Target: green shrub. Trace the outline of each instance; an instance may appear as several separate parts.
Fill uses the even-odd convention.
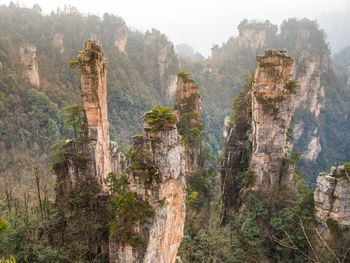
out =
[[[175,124],[177,119],[176,115],[173,113],[173,109],[171,108],[162,106],[158,104],[151,111],[146,113],[144,117],[144,119],[148,125],[149,124],[152,128],[151,129],[152,132],[158,131],[165,127],[168,124]]]
[[[255,184],[257,175],[256,176],[256,172],[253,170],[249,169],[243,173],[244,178],[243,179],[243,183],[248,187],[253,186]]]
[[[331,232],[334,236],[340,236],[342,234],[342,230],[340,226],[339,225],[338,221],[337,221],[333,219],[328,217],[326,220],[326,223]]]
[[[140,247],[145,249],[146,247],[148,237],[147,235],[143,235],[138,231],[136,226],[139,224],[144,226],[150,224],[155,213],[154,210],[147,201],[142,200],[135,192],[131,192],[127,190],[128,180],[125,175],[118,176],[114,173],[110,173],[106,180],[106,184],[112,193],[112,198],[110,201],[109,208],[113,218],[110,224],[110,235],[112,239],[119,241],[124,245],[128,244],[132,246]]]
[[[290,81],[286,83],[285,87],[289,90],[289,92],[293,94],[297,94],[297,92],[298,82],[295,80],[290,80]]]
[[[9,223],[0,217],[0,233],[5,230],[10,226]]]

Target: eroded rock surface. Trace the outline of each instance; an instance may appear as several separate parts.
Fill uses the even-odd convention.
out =
[[[37,58],[36,53],[36,46],[32,45],[28,45],[24,47],[20,47],[20,50],[19,50],[21,58],[21,63],[24,67],[24,72],[30,83],[35,86],[38,87],[40,86],[40,82],[38,66]]]
[[[332,231],[329,226],[330,219],[336,221],[341,230],[350,227],[350,181],[348,176],[350,176],[349,172],[345,170],[344,166],[339,166],[338,168],[334,167],[331,168],[331,172],[328,174],[324,172],[318,176],[316,188],[314,193],[315,209],[316,227],[325,239],[329,241],[332,237]]]
[[[101,48],[96,41],[87,40],[84,44],[84,50],[78,53],[79,69],[81,75],[80,90],[83,108],[86,119],[86,125],[85,134],[88,138],[96,141],[95,152],[95,157],[96,175],[101,185],[103,185],[103,180],[111,170],[109,148],[109,134],[107,108],[107,88],[106,84],[107,64]]]
[[[179,134],[182,136],[186,146],[186,174],[190,176],[202,170],[203,162],[201,158],[202,152],[201,128],[202,122],[201,95],[198,90],[198,86],[195,81],[191,79],[188,73],[183,72],[177,76],[177,86],[176,90],[174,112],[179,120],[178,125]]]
[[[281,173],[282,159],[288,152],[287,132],[295,109],[296,89],[296,82],[291,80],[291,73],[293,62],[292,58],[276,51],[265,51],[265,56],[256,56],[259,64],[254,76],[252,91],[252,152],[250,168],[256,172],[257,177],[254,189],[259,190],[272,190],[278,188],[281,183],[282,177]]]
[[[141,199],[147,201],[154,210],[155,214],[150,225],[145,226],[135,225],[134,230],[144,237],[148,237],[146,249],[131,246],[131,245],[111,241],[110,246],[110,262],[117,263],[151,263],[155,262],[164,263],[175,263],[177,252],[183,237],[183,231],[185,220],[185,203],[186,197],[185,174],[185,157],[184,148],[181,142],[175,124],[162,130],[153,132],[146,126],[143,135],[133,137],[133,146],[135,150],[135,156],[146,156],[148,164],[139,169],[129,169],[127,175],[129,182],[129,191],[136,193]],[[140,180],[140,178],[150,171],[151,170],[155,171],[154,179]]]

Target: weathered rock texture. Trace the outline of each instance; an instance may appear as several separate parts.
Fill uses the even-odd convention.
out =
[[[139,248],[117,242],[110,242],[110,262],[117,263],[151,263],[155,262],[164,263],[175,263],[177,252],[183,237],[183,231],[185,220],[185,202],[186,198],[185,173],[185,156],[183,147],[175,125],[171,125],[159,131],[151,132],[151,128],[146,125],[143,135],[137,136],[133,138],[133,146],[135,150],[134,158],[140,158],[140,156],[144,156],[147,163],[137,168],[129,168],[127,175],[129,183],[129,191],[134,192],[143,200],[147,201],[155,211],[155,215],[150,225],[145,226],[135,225],[134,228],[141,236],[148,237],[146,249]],[[151,169],[155,172],[153,178],[149,178]],[[145,175],[148,179],[142,179]],[[131,160],[133,162],[138,160]]]
[[[186,146],[186,172],[187,176],[190,176],[197,172],[201,171],[203,166],[202,153],[202,149],[201,128],[202,124],[201,95],[198,90],[198,86],[188,73],[183,72],[178,74],[177,79],[177,86],[176,90],[174,112],[177,116],[178,122],[177,126],[180,134],[181,135]]]
[[[291,81],[291,71],[293,63],[292,58],[275,51],[266,51],[264,56],[258,56],[257,59],[259,63],[258,67],[255,73],[252,89],[252,152],[250,168],[256,172],[257,177],[254,189],[259,190],[272,190],[278,188],[282,181],[281,168],[283,164],[282,159],[287,153],[287,133],[295,108],[296,87],[291,87],[296,84]]]
[[[87,40],[84,44],[84,50],[78,53],[79,71],[81,75],[80,90],[83,108],[86,119],[85,137],[96,141],[95,150],[95,166],[96,176],[99,180],[99,184],[103,186],[103,180],[111,171],[109,147],[109,134],[107,108],[107,88],[106,84],[107,64],[101,48],[96,41]]]
[[[36,52],[36,47],[33,45],[28,45],[24,47],[20,47],[20,50],[19,50],[21,58],[21,63],[24,67],[24,72],[30,83],[38,87],[40,86],[39,72],[38,67]]]
[[[104,178],[112,171],[116,172],[122,170],[123,161],[115,143],[110,143],[108,129],[106,81],[106,63],[100,46],[94,41],[89,41],[84,42],[84,50],[78,53],[79,71],[81,75],[80,93],[86,122],[84,132],[78,139],[68,140],[57,148],[57,161],[54,165],[54,169],[57,176],[56,197],[58,207],[66,226],[75,226],[78,231],[68,234],[75,235],[64,241],[64,245],[72,247],[79,254],[88,252],[98,256],[104,257],[108,256],[108,224],[110,220],[107,206],[108,194],[104,188]]]
[[[323,238],[328,241],[332,241],[332,235],[334,235],[334,229],[329,225],[332,220],[336,221],[343,233],[339,236],[334,236],[336,239],[341,237],[345,238],[349,241],[349,237],[346,237],[346,229],[350,227],[350,181],[348,176],[350,176],[349,172],[344,169],[344,166],[339,166],[338,168],[332,167],[330,174],[323,172],[318,175],[316,188],[314,194],[316,226]]]

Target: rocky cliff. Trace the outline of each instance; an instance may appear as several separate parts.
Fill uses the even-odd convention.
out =
[[[318,44],[322,46],[319,51],[315,53],[313,41],[315,32],[310,29],[303,29],[301,28],[295,32],[294,47],[292,54],[296,62],[296,64],[293,77],[298,80],[300,87],[297,96],[297,102],[296,107],[299,112],[306,112],[317,123],[319,119],[320,112],[325,108],[325,85],[321,80],[325,76],[321,76],[329,71],[329,56],[327,47],[324,41]],[[317,126],[313,127],[307,127],[305,118],[300,118],[297,113],[294,131],[295,143],[297,150],[301,152],[304,158],[311,161],[316,161],[322,151],[320,130]],[[281,34],[282,41],[290,41],[290,35],[288,30],[284,30]],[[309,138],[305,145],[301,145],[300,139],[302,140],[305,138]]]
[[[79,138],[62,142],[57,146],[54,168],[57,177],[56,196],[57,203],[65,225],[74,226],[79,230],[71,234],[75,236],[71,240],[68,235],[65,245],[73,246],[77,253],[87,250],[96,255],[108,256],[108,228],[109,216],[107,208],[108,193],[105,189],[104,179],[112,170],[112,163],[114,170],[120,170],[119,159],[114,143],[109,143],[107,107],[106,75],[107,69],[106,62],[101,48],[97,42],[89,40],[84,43],[84,50],[78,53],[79,74],[81,74],[80,91],[85,120],[85,127]]]
[[[266,51],[264,56],[258,56],[257,59],[259,64],[255,72],[252,88],[252,151],[250,167],[255,172],[257,177],[254,189],[267,191],[278,189],[282,182],[284,175],[280,173],[283,165],[283,158],[288,154],[287,139],[287,135],[291,120],[294,113],[297,83],[291,79],[291,73],[293,62],[292,58],[276,51]]]
[[[257,56],[258,66],[253,76],[248,79],[243,91],[235,99],[228,135],[226,141],[221,173],[222,186],[223,220],[224,225],[229,218],[231,209],[238,210],[242,201],[242,189],[250,189],[264,193],[272,191],[278,191],[282,185],[286,186],[293,185],[293,177],[289,173],[289,161],[288,157],[290,146],[288,131],[295,108],[295,103],[297,83],[291,77],[293,59],[284,53],[269,50],[262,56]]]
[[[239,32],[238,41],[238,46],[248,48],[255,51],[260,48],[265,46],[268,42],[272,40],[270,37],[277,33],[277,27],[268,22],[262,23],[253,22],[249,23],[248,20],[243,20],[238,27]]]
[[[146,114],[144,118],[147,123],[143,134],[133,138],[132,155],[128,165],[125,157],[118,149],[118,145],[114,142],[109,142],[107,107],[106,74],[107,70],[106,63],[102,50],[96,41],[89,40],[84,43],[84,50],[78,53],[78,63],[81,76],[80,90],[85,120],[85,129],[78,139],[65,141],[57,146],[56,161],[54,168],[57,178],[57,203],[66,225],[73,226],[81,225],[74,239],[65,243],[87,250],[96,255],[109,256],[110,262],[149,262],[175,262],[177,251],[182,239],[185,217],[186,186],[185,181],[185,156],[184,149],[176,128],[176,118],[171,109],[164,107]],[[109,181],[112,174],[119,183],[124,177],[127,182],[122,192],[114,192],[115,182],[110,189]],[[164,122],[158,123],[162,113],[166,113]],[[123,210],[126,201],[129,210]],[[115,202],[120,202],[111,210]],[[142,212],[135,215],[137,211]]]
[[[173,44],[168,40],[166,36],[162,34],[156,29],[152,29],[152,31],[146,33],[145,38],[145,48],[144,59],[148,65],[148,68],[145,68],[144,77],[154,84],[163,95],[169,96],[173,96],[175,91],[176,83],[176,77],[175,73],[178,68],[178,62],[175,53]],[[152,68],[156,68],[156,71],[151,71]]]
[[[320,173],[317,179],[317,185],[314,193],[316,226],[319,232],[326,241],[334,244],[340,241],[349,243],[350,240],[348,234],[348,230],[350,226],[350,171],[348,163],[344,165],[346,166],[332,167],[329,174],[325,172]],[[341,246],[345,246],[344,242]]]
[[[137,235],[143,238],[145,242],[142,246],[138,245],[132,244],[132,239],[127,240],[123,240],[117,235],[114,242],[110,242],[110,262],[117,263],[134,263],[138,262],[147,263],[157,262],[162,263],[173,263],[176,259],[176,255],[182,239],[185,220],[185,204],[186,196],[185,173],[185,158],[184,149],[177,131],[175,123],[171,124],[156,129],[154,125],[146,125],[144,129],[144,134],[133,137],[133,146],[134,152],[127,173],[128,186],[127,191],[136,194],[137,198],[146,202],[154,212],[148,223],[135,222],[131,226],[133,235]],[[151,113],[147,113],[144,118],[147,121]]]
[[[186,173],[188,177],[202,170],[203,163],[202,152],[202,140],[201,138],[202,122],[201,95],[198,90],[198,86],[188,73],[179,70],[177,77],[177,86],[175,96],[175,101],[174,112],[177,116],[178,122],[177,126],[180,134],[186,147]]]
[[[80,91],[82,99],[82,103],[84,114],[86,118],[85,136],[90,139],[96,141],[95,150],[95,164],[96,174],[100,185],[103,185],[103,179],[111,172],[109,148],[109,132],[107,104],[107,85],[106,80],[107,68],[107,64],[101,48],[96,41],[86,41],[84,44],[84,50],[78,53],[79,71],[81,75],[80,86]]]
[[[40,85],[39,73],[36,52],[36,47],[33,45],[28,45],[23,47],[22,48],[21,46],[19,51],[21,59],[21,64],[23,65],[24,69],[24,73],[25,75],[28,79],[31,84],[37,87],[41,86]]]
[[[119,49],[120,52],[125,53],[126,53],[126,47],[128,36],[127,26],[123,25],[117,29],[115,33],[115,43],[114,41],[115,46]]]

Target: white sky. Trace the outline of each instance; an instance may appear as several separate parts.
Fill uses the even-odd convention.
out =
[[[26,7],[32,7],[35,3],[39,4],[45,13],[49,13],[58,7],[63,8],[65,4],[76,7],[80,12],[98,14],[102,16],[105,12],[112,13],[121,17],[125,20],[128,26],[143,31],[153,28],[159,29],[162,33],[166,34],[174,44],[187,43],[203,54],[208,55],[213,44],[220,44],[227,41],[230,36],[237,35],[237,26],[243,18],[263,20],[267,19],[276,24],[280,24],[284,19],[292,17],[307,17],[313,19],[322,12],[339,11],[345,11],[350,9],[350,0],[171,0],[97,0],[93,1],[89,0],[22,0],[14,2]],[[5,0],[0,0],[0,4],[7,4],[11,1]]]

